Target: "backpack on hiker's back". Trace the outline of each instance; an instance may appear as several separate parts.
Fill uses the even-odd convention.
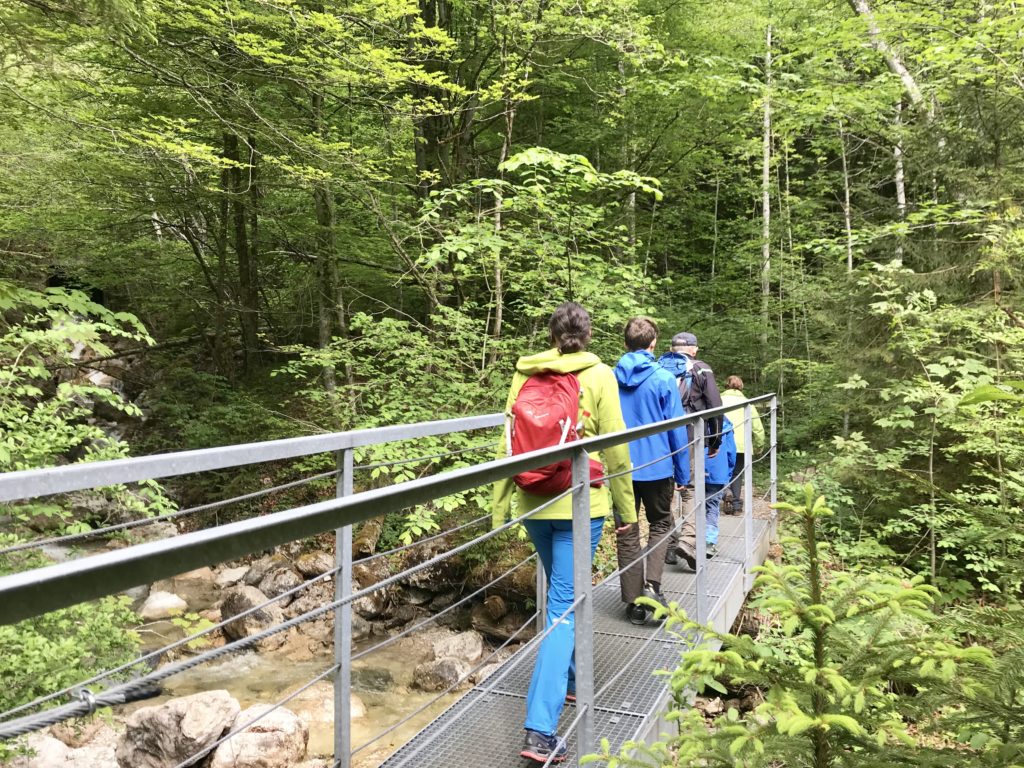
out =
[[[581,411],[582,386],[575,374],[544,371],[530,376],[522,386],[506,417],[507,455],[517,455],[579,440],[583,431],[583,419],[590,414]],[[512,479],[525,492],[537,495],[556,495],[570,488],[572,479],[571,460],[565,459],[554,463],[520,473]],[[590,458],[591,487],[600,487],[603,483],[603,468],[600,462]]]

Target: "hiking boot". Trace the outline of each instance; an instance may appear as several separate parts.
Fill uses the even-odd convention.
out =
[[[664,559],[665,564],[672,565],[678,564],[678,557],[676,553],[674,548],[668,547],[666,551]]]
[[[715,556],[718,552],[718,548],[717,544],[712,543],[708,543],[706,546],[706,558],[710,559]]]
[[[649,582],[645,585],[644,596],[651,599],[652,599],[662,606],[668,609],[668,602],[660,590],[660,587],[656,587]],[[655,611],[650,611],[648,618],[655,618]],[[663,621],[666,616],[662,616],[661,619],[655,619],[658,621]]]
[[[661,605],[667,608],[668,606],[668,602],[658,587],[655,587],[652,583],[648,582],[645,586],[644,596],[653,599]]]
[[[644,606],[633,604],[629,604],[626,608],[626,613],[627,617],[631,623],[638,626],[645,624],[648,618],[648,609]]]
[[[692,546],[684,542],[680,542],[675,549],[674,554],[678,557],[677,562],[681,561],[689,568],[694,571],[696,570],[696,554]]]
[[[531,730],[527,729],[523,747],[519,756],[543,763],[550,761],[554,763],[565,761],[567,753],[567,746],[563,740],[554,735],[550,736]]]

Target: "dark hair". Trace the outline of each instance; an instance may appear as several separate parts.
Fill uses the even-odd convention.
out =
[[[582,351],[586,348],[591,336],[591,321],[588,313],[580,304],[573,302],[564,302],[553,313],[549,322],[549,331],[552,343],[557,347],[560,353],[565,354]]]
[[[726,387],[730,389],[742,391],[744,387],[744,383],[740,377],[735,375],[730,375],[726,380]]]
[[[646,317],[639,316],[630,319],[625,326],[624,333],[625,345],[629,351],[634,351],[646,349],[658,338],[658,327],[654,321]]]

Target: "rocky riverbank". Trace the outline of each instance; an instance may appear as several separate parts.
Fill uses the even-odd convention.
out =
[[[118,709],[112,715],[51,728],[28,737],[27,744],[36,754],[9,763],[14,768],[73,766],[96,768],[172,768],[191,756],[206,753],[200,765],[216,768],[313,768],[333,753],[334,689],[330,678],[306,685],[333,666],[333,611],[266,638],[254,648],[196,668],[166,681],[164,697]],[[386,643],[353,663],[353,688],[346,714],[352,724],[355,765],[374,766],[452,702],[461,691],[486,678],[517,646],[491,652],[525,618],[508,610],[505,599],[495,595],[474,604],[455,607],[467,576],[449,567],[428,569],[364,597],[353,604],[353,641],[356,654]],[[133,592],[147,649],[157,649],[191,631],[226,621],[194,647],[173,649],[159,658],[160,664],[255,634],[334,600],[333,556],[323,551],[290,555],[281,551],[254,561],[195,570]],[[354,590],[371,586],[391,573],[387,563],[380,557],[355,566]],[[407,724],[377,741],[375,737],[383,730],[416,712]],[[240,613],[292,590],[296,591],[243,617]],[[256,722],[256,718],[287,697],[287,702]],[[236,730],[241,731],[219,745],[218,740]]]

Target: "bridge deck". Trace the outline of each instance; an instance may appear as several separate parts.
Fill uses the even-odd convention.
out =
[[[662,677],[654,674],[657,670],[672,669],[691,644],[654,625],[635,626],[627,620],[616,579],[594,589],[595,735],[609,740],[614,753],[626,741],[651,737],[668,700],[668,690]],[[490,677],[472,689],[382,764],[388,768],[475,766],[523,768],[530,762],[518,756],[522,744],[526,694],[537,651],[532,650],[513,655]],[[728,630],[739,613],[747,592],[744,574],[742,517],[721,516],[719,554],[707,563],[709,622],[718,630]],[[669,601],[678,601],[690,616],[696,616],[695,574],[681,571],[679,566],[666,566],[662,588]],[[770,520],[753,520],[753,565],[762,564],[767,556],[770,534]],[[566,705],[558,730],[562,735],[577,714],[574,705]],[[575,734],[568,734],[569,764],[575,764],[576,750]]]

